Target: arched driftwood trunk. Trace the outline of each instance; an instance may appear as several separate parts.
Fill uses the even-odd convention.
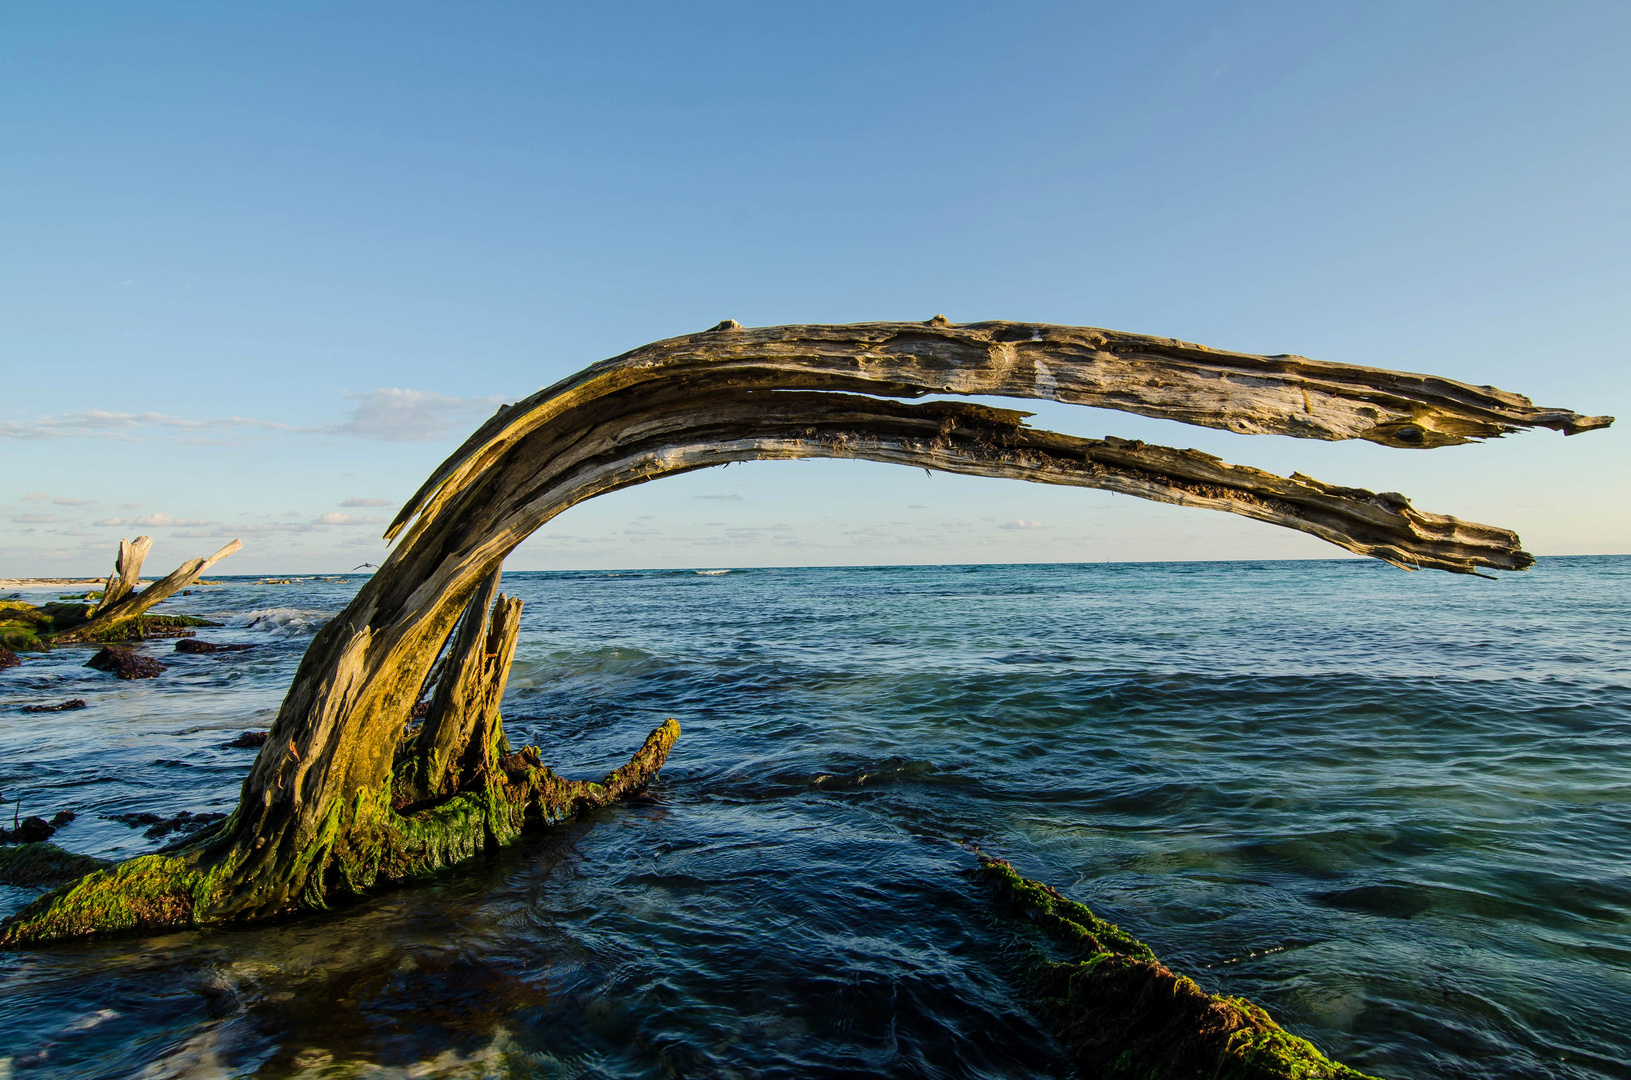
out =
[[[1471,573],[1481,568],[1524,569],[1533,562],[1510,531],[1415,510],[1403,496],[1327,485],[1300,475],[1284,478],[1202,454],[1116,439],[1082,439],[1026,428],[1025,414],[971,403],[891,401],[937,394],[1040,398],[1105,407],[1247,433],[1269,432],[1329,440],[1360,438],[1407,449],[1443,446],[1541,425],[1572,433],[1608,425],[1612,419],[1537,407],[1518,395],[1437,378],[1307,360],[1220,352],[1176,341],[1091,329],[997,322],[955,326],[938,317],[928,322],[743,329],[732,322],[609,359],[496,414],[438,469],[391,524],[396,550],[344,611],[316,635],[244,788],[239,808],[216,833],[176,852],[136,858],[42,899],[6,924],[3,941],[14,944],[113,930],[263,917],[435,870],[510,838],[529,821],[549,822],[620,797],[654,776],[679,730],[672,720],[651,734],[629,765],[596,784],[564,781],[542,766],[535,747],[508,755],[497,715],[520,606],[495,591],[504,556],[546,521],[585,499],[661,477],[736,461],[784,458],[862,458],[956,472],[1107,489],[1165,502],[1224,510],[1307,532],[1350,550],[1399,565]],[[404,730],[443,646],[449,647],[425,725],[405,738]]]

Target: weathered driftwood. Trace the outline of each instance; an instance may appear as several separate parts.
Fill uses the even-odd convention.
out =
[[[467,603],[421,730],[406,742],[398,755],[408,760],[407,768],[399,768],[394,800],[399,807],[420,803],[471,788],[481,775],[494,771],[506,746],[499,711],[518,638],[522,601],[497,594],[500,572],[492,573]]]
[[[430,872],[510,837],[526,820],[549,821],[635,789],[654,774],[678,730],[672,721],[655,731],[629,765],[598,785],[573,785],[540,768],[535,748],[494,759],[500,733],[496,713],[518,606],[489,605],[505,555],[549,519],[588,498],[657,478],[734,461],[776,458],[861,458],[973,474],[1102,488],[1167,502],[1225,510],[1300,530],[1398,565],[1474,573],[1479,568],[1521,569],[1532,562],[1512,532],[1415,510],[1403,497],[1276,476],[1202,454],[1113,439],[1081,439],[1025,428],[1024,414],[957,401],[910,404],[861,395],[1000,394],[1091,404],[1247,432],[1266,431],[1320,439],[1365,438],[1392,446],[1429,448],[1541,425],[1572,432],[1605,426],[1611,419],[1535,407],[1516,394],[1424,376],[1305,360],[1218,352],[1174,341],[1088,329],[1007,323],[953,326],[938,318],[927,323],[744,330],[733,323],[645,347],[595,366],[495,415],[436,471],[389,528],[397,548],[346,608],[314,637],[230,820],[212,837],[172,856],[148,856],[91,877],[9,921],[0,940],[16,943],[113,929],[264,917],[368,886]],[[432,667],[463,615],[468,634],[450,648],[430,718],[409,746],[402,736]]]
[[[218,625],[201,618],[184,615],[147,615],[149,609],[196,581],[205,569],[239,549],[242,544],[236,540],[210,557],[188,561],[170,575],[139,593],[133,591],[152,540],[142,535],[133,541],[122,539],[114,570],[107,580],[101,597],[96,604],[57,601],[38,606],[17,600],[0,601],[0,645],[32,651],[48,651],[52,645],[91,642],[98,643],[191,634],[189,627]]]
[[[92,616],[111,608],[123,600],[135,589],[143,562],[151,547],[152,537],[143,535],[132,541],[122,538],[114,570],[107,580],[102,596],[91,612]]]
[[[130,570],[126,570],[127,550],[123,542],[115,573],[109,580],[109,589],[122,588],[119,598],[110,604],[104,599],[87,622],[52,636],[52,643],[92,642],[108,638],[139,618],[149,609],[190,585],[211,566],[240,549],[243,545],[236,539],[210,556],[188,560],[169,575],[138,593],[129,593],[146,552],[149,538],[140,536],[127,553],[134,558]]]
[[[1084,1075],[1117,1080],[1146,1080],[1153,1077],[1208,1077],[1217,1080],[1374,1080],[1348,1067],[1328,1060],[1313,1044],[1284,1030],[1261,1008],[1246,999],[1207,994],[1192,980],[1166,968],[1149,946],[1046,885],[1021,877],[1008,862],[981,855],[977,875],[1003,905],[1033,922],[1068,954],[1063,962],[1037,957],[1027,977],[1041,1011],[1074,1056]]]
[[[392,522],[387,537],[454,496],[529,432],[598,398],[641,387],[686,385],[699,400],[717,389],[836,390],[909,398],[938,394],[1037,398],[1114,409],[1244,433],[1272,433],[1327,440],[1362,438],[1396,447],[1426,448],[1503,435],[1524,427],[1545,426],[1571,434],[1609,425],[1613,418],[1585,416],[1564,409],[1538,408],[1521,395],[1429,376],[1317,361],[1290,355],[1265,356],[1216,350],[1180,341],[1101,329],[997,321],[955,325],[938,316],[928,322],[787,326],[745,329],[729,319],[709,331],[657,342],[602,362],[498,412],[428,479]]]

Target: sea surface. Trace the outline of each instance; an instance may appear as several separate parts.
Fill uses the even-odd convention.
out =
[[[527,601],[503,715],[512,744],[536,743],[566,775],[598,778],[670,715],[684,732],[648,799],[594,813],[429,882],[267,927],[186,932],[0,954],[0,1077],[1069,1077],[1073,1069],[1013,982],[1033,931],[994,910],[968,876],[976,849],[1004,857],[1136,934],[1208,990],[1248,996],[1337,1059],[1386,1078],[1631,1078],[1631,557],[1543,558],[1533,571],[1488,581],[1352,561],[537,573],[506,574],[503,589]],[[70,850],[123,858],[161,845],[111,814],[230,811],[255,750],[223,747],[242,731],[267,728],[313,631],[345,605],[361,577],[266,583],[228,577],[165,605],[224,622],[201,638],[257,645],[241,654],[183,656],[165,640],[141,646],[169,666],[159,679],[126,683],[84,667],[87,650],[67,647],[0,673],[0,790],[5,814],[78,814],[56,839]],[[25,715],[19,706],[77,697],[84,711]],[[3,888],[0,915],[33,895]]]

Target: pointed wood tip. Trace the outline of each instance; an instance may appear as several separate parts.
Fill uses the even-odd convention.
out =
[[[1564,425],[1563,431],[1566,436],[1609,427],[1613,424],[1615,417],[1611,416],[1577,416],[1570,422]]]

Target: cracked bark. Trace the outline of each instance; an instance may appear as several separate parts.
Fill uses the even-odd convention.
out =
[[[92,611],[93,616],[117,604],[132,592],[138,582],[141,566],[152,544],[151,536],[140,536],[134,541],[122,539],[114,571],[109,577],[102,597]]]

